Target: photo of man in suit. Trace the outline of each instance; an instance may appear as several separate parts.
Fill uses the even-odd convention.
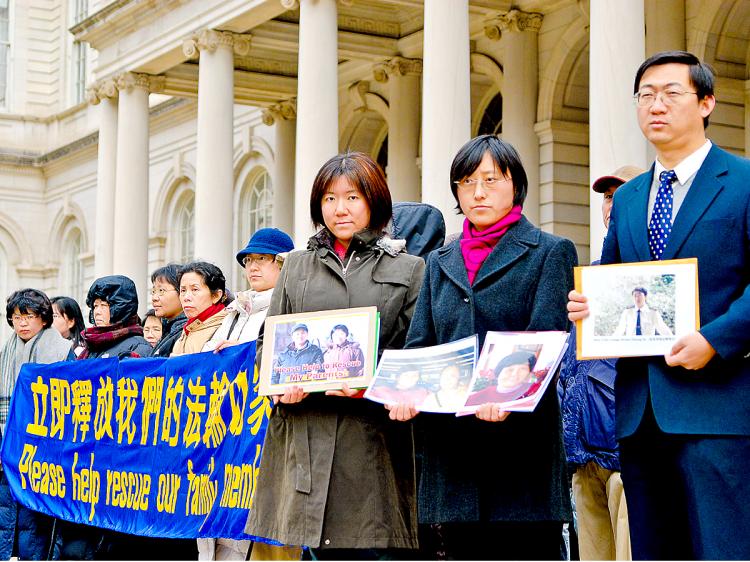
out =
[[[637,71],[634,86],[636,112],[640,128],[657,153],[652,169],[620,187],[615,195],[610,225],[602,253],[602,264],[697,257],[700,294],[700,329],[679,338],[666,356],[618,359],[615,389],[617,436],[620,442],[622,475],[629,509],[633,559],[750,559],[750,479],[745,468],[750,464],[750,361],[746,358],[750,342],[750,161],[724,151],[706,138],[705,128],[716,104],[713,71],[693,55],[680,50],[653,54]],[[571,321],[588,317],[589,310],[585,295],[571,291],[568,306]]]
[[[615,336],[651,336],[655,335],[668,336],[674,335],[671,330],[664,321],[659,311],[649,308],[647,301],[648,290],[643,287],[635,287],[632,292],[634,303],[634,307],[628,308],[622,311],[618,325],[612,335]]]

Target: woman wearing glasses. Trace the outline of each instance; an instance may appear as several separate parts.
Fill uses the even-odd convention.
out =
[[[10,399],[22,365],[26,363],[54,363],[59,361],[75,359],[70,342],[52,327],[53,321],[52,305],[45,294],[35,289],[22,289],[12,294],[7,300],[6,319],[15,332],[0,352],[0,444],[7,419]],[[59,548],[55,543],[54,519],[44,514],[30,510],[15,502],[12,496],[4,473],[0,470],[0,545],[0,559],[8,560],[14,557],[23,560],[59,560]]]
[[[417,412],[411,403],[391,407],[391,419],[408,420],[415,416],[418,450],[422,458],[419,490],[420,544],[424,558],[434,558],[439,551],[450,559],[560,559],[562,523],[571,519],[558,401],[554,392],[549,390],[533,413],[507,413],[495,403],[481,404],[475,416],[458,417]],[[493,136],[486,135],[470,140],[456,155],[450,171],[451,188],[459,211],[466,216],[461,238],[428,255],[424,280],[407,337],[406,347],[420,347],[446,343],[478,333],[480,349],[488,331],[567,330],[567,293],[573,286],[573,268],[578,260],[573,242],[541,231],[524,217],[521,210],[527,193],[527,177],[515,148]]]
[[[279,277],[285,254],[294,249],[293,240],[283,231],[273,228],[264,228],[255,232],[244,249],[237,253],[236,258],[238,262],[244,269],[251,290],[236,293],[234,301],[227,306],[227,315],[219,328],[208,343],[204,346],[204,350],[213,349],[217,352],[226,347],[256,340],[267,313],[274,287]],[[221,538],[217,539],[198,539],[199,560],[242,560],[246,558],[251,541]],[[274,546],[263,543],[256,543],[253,547],[253,559],[282,560],[299,560],[302,553],[298,547],[288,547]]]
[[[162,319],[162,336],[154,348],[152,356],[159,357],[168,357],[172,352],[175,343],[179,338],[188,319],[183,312],[179,296],[179,283],[178,278],[180,266],[172,263],[155,270],[151,276],[152,285],[151,300],[156,317]]]
[[[237,261],[244,269],[251,290],[235,293],[235,299],[227,308],[228,314],[221,326],[203,350],[213,349],[218,351],[225,347],[255,340],[264,321],[270,302],[273,289],[278,279],[285,255],[294,248],[292,239],[284,232],[275,228],[264,228],[255,232],[248,242],[247,246],[236,255]]]

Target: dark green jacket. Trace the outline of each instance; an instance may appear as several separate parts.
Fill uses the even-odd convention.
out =
[[[366,400],[332,397],[317,393],[294,405],[277,405],[273,410],[267,431],[258,483],[246,530],[249,534],[274,539],[285,544],[327,548],[415,548],[417,544],[417,527],[414,446],[411,424],[390,421],[383,406]],[[355,235],[343,264],[332,250],[330,236],[325,229],[310,239],[308,250],[291,253],[286,259],[269,308],[268,316],[376,305],[380,313],[379,349],[403,347],[424,272],[424,261],[396,248],[396,243],[367,230]]]

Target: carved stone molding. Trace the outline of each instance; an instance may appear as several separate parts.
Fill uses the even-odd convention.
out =
[[[409,74],[414,75],[422,74],[422,59],[412,59],[401,57],[395,57],[378,64],[373,67],[373,73],[375,81],[384,83],[387,82],[390,75],[404,76]]]
[[[524,12],[516,9],[513,9],[508,12],[494,17],[485,22],[484,30],[487,37],[492,40],[499,40],[504,32],[513,31],[518,32],[527,31],[538,32],[541,26],[543,18],[543,14],[539,13]]]
[[[235,54],[242,56],[247,55],[250,49],[251,39],[251,34],[240,34],[229,32],[210,29],[204,29],[183,41],[183,54],[191,59],[196,59],[201,51],[213,52],[221,46],[231,48]]]
[[[118,89],[116,83],[116,79],[108,78],[96,82],[86,89],[86,98],[87,102],[93,105],[97,105],[104,99],[116,99],[118,95]]]
[[[157,93],[163,91],[165,84],[165,77],[139,73],[127,72],[118,75],[114,81],[119,91],[130,91],[135,88],[140,88],[152,93]]]
[[[288,100],[283,100],[263,110],[262,115],[262,120],[265,125],[270,126],[274,125],[277,120],[292,120],[296,119],[296,98],[292,98]]]

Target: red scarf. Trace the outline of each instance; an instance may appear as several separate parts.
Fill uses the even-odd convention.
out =
[[[474,280],[482,265],[500,239],[507,231],[509,227],[519,221],[522,216],[522,207],[518,205],[512,208],[509,213],[492,226],[480,232],[475,229],[468,219],[464,219],[463,230],[463,235],[460,241],[460,246],[463,258],[467,271],[469,283],[473,285]]]
[[[334,251],[343,263],[344,259],[345,259],[348,248],[343,245],[338,239],[334,239],[333,249]]]
[[[225,308],[225,305],[220,302],[210,306],[198,315],[188,320],[183,329],[186,335],[189,333],[188,327],[194,322],[199,320],[203,322]]]
[[[110,347],[116,343],[128,337],[135,336],[143,336],[143,330],[139,323],[137,314],[123,322],[120,322],[106,326],[88,328],[81,333],[86,348],[78,358],[80,360],[87,359],[90,352],[96,352],[104,348]]]

